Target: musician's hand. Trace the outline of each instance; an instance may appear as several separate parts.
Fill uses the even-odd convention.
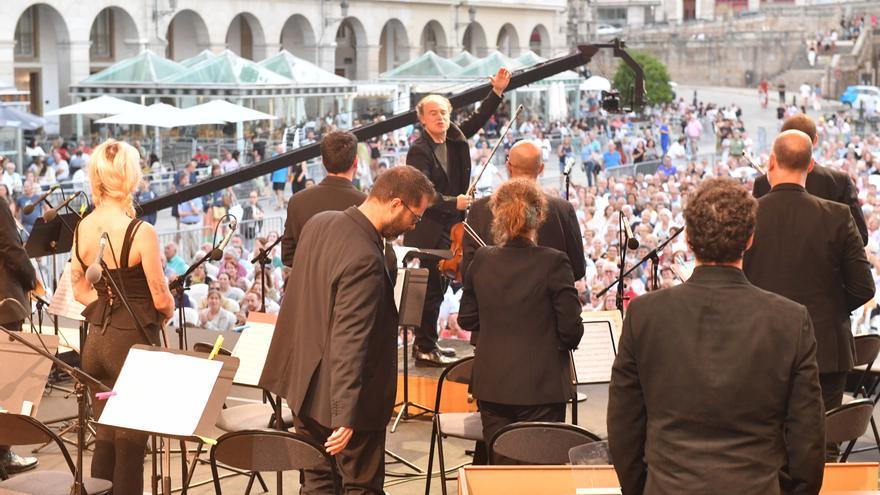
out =
[[[337,427],[327,439],[324,445],[326,448],[326,452],[332,456],[334,456],[343,450],[347,445],[353,434],[353,430],[349,427]]]
[[[456,209],[462,211],[467,210],[470,206],[472,201],[472,197],[468,195],[458,195],[456,199]]]
[[[509,83],[511,78],[511,74],[509,70],[503,67],[501,67],[495,76],[489,76],[491,82],[493,87],[493,91],[499,96],[505,91]]]

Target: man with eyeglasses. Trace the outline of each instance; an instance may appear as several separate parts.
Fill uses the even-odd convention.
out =
[[[447,98],[434,94],[423,97],[416,106],[416,112],[424,132],[412,144],[406,158],[406,163],[422,171],[434,185],[437,195],[417,228],[405,235],[403,245],[425,249],[450,249],[450,228],[463,219],[463,214],[473,199],[466,195],[471,175],[471,163],[470,150],[467,140],[479,131],[489,120],[502,100],[502,95],[510,81],[511,73],[505,68],[501,68],[494,77],[490,77],[492,88],[476,110],[460,123],[451,122],[452,106]],[[421,325],[415,329],[415,338],[413,354],[417,365],[444,366],[454,361],[455,351],[437,346],[439,313],[446,289],[446,284],[439,272],[436,258],[424,258],[421,265],[429,269],[429,278]]]
[[[340,212],[330,211],[317,214],[306,224],[299,237],[288,288],[279,313],[275,331],[259,386],[285,398],[294,414],[296,430],[323,445],[335,461],[343,492],[383,494],[385,430],[392,414],[397,382],[397,335],[398,315],[394,300],[394,284],[385,264],[384,242],[411,230],[418,224],[434,195],[433,185],[421,172],[409,166],[398,166],[383,172],[376,180],[370,194],[363,203]],[[304,470],[303,494],[334,493],[334,480],[328,466]]]

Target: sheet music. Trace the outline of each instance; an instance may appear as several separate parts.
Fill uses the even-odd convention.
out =
[[[157,351],[151,351],[133,348],[129,352],[113,391],[117,394],[109,398],[99,421],[102,425],[116,426],[167,435],[189,436],[195,432],[223,365],[221,361]]]
[[[581,384],[592,383],[605,383],[610,382],[611,370],[616,355],[616,351],[620,335],[620,316],[616,311],[588,313],[582,314],[584,333],[577,350],[573,354],[577,382]]]
[[[260,323],[249,320],[248,325],[242,332],[232,352],[232,356],[239,358],[240,363],[232,383],[253,386],[258,386],[259,380],[262,374],[268,352],[274,333],[275,325],[267,323]]]
[[[398,272],[394,289],[394,295],[395,305],[399,313],[406,277],[407,277],[407,270],[404,268],[398,268]],[[398,257],[399,260],[403,258]]]
[[[61,352],[75,351],[80,354],[79,328],[76,328],[59,325],[58,330],[58,336],[59,338],[58,347]],[[55,336],[55,329],[53,324],[48,321],[44,321],[42,327],[34,327],[38,334],[47,335]],[[24,331],[28,331],[30,327],[25,325]]]
[[[84,319],[81,313],[86,308],[74,298],[71,275],[71,265],[68,261],[65,266],[52,298],[51,302],[47,310],[49,314],[68,318],[79,321],[83,321]]]
[[[408,253],[415,251],[416,252],[420,252],[419,248],[405,246],[391,245],[397,258],[398,268],[405,267],[403,264],[403,261]],[[398,308],[399,306],[399,299],[398,301]]]

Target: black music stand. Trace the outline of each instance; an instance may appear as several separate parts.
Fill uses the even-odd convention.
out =
[[[403,329],[403,343],[402,347],[403,359],[403,400],[393,407],[401,407],[390,431],[394,433],[402,420],[407,420],[428,413],[435,413],[431,408],[409,401],[408,386],[408,350],[409,344],[408,331],[421,325],[422,315],[427,288],[429,273],[428,268],[419,268],[417,269],[402,269],[398,271],[398,280],[395,289],[395,297],[398,301],[399,309],[399,327]],[[412,415],[408,414],[410,407],[422,410],[419,414]]]
[[[30,233],[25,249],[30,258],[53,256],[53,291],[56,287],[58,279],[57,261],[55,259],[56,254],[70,251],[73,243],[74,231],[80,220],[79,216],[75,213],[61,214],[47,223],[42,217],[37,219]]]

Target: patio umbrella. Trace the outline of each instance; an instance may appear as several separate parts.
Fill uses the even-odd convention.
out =
[[[143,110],[145,106],[110,96],[105,95],[89,100],[80,102],[57,109],[46,113],[46,116],[65,115],[112,115]]]
[[[582,91],[610,91],[611,87],[611,84],[609,80],[603,77],[599,76],[592,76],[579,85],[579,89]]]
[[[224,122],[234,123],[258,120],[276,120],[278,117],[249,108],[231,103],[225,100],[212,100],[212,101],[185,109],[183,112],[193,119],[198,120],[207,121],[216,120]]]
[[[101,119],[95,122],[102,124],[121,124],[142,125],[155,127],[168,128],[191,126],[206,124],[222,124],[226,122],[221,119],[202,116],[192,115],[181,109],[162,103],[156,103],[136,111],[124,113]]]

